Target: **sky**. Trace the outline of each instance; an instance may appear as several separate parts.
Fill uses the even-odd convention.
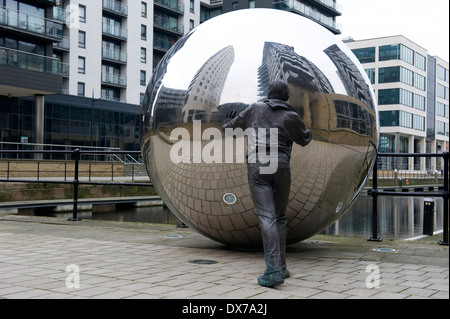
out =
[[[351,37],[355,40],[359,40],[398,35],[402,35],[427,50],[429,55],[438,56],[449,63],[449,0],[341,0],[337,0],[338,4],[342,5],[342,16],[337,18],[336,22],[341,24],[342,30],[341,38],[346,38]]]

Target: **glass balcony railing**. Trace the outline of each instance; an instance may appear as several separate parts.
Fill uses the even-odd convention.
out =
[[[125,76],[121,76],[120,74],[108,73],[102,72],[102,83],[106,84],[110,84],[120,86],[125,87],[127,83],[127,80]]]
[[[70,38],[68,37],[63,37],[61,41],[53,43],[53,47],[56,48],[58,48],[66,51],[70,50]]]
[[[154,37],[153,42],[153,48],[159,50],[163,51],[167,51],[170,49],[173,44],[173,42],[163,38],[158,37]]]
[[[175,19],[169,19],[159,16],[155,14],[154,17],[154,26],[170,31],[177,33],[182,35],[184,32],[184,27],[183,25],[178,23],[179,22]]]
[[[67,18],[69,17],[70,13],[68,12],[63,8],[59,6],[54,6],[53,9],[53,19],[64,22],[66,22]]]
[[[178,0],[154,0],[154,4],[159,5],[166,8],[176,11],[180,13],[184,13],[184,3]]]
[[[19,11],[0,6],[0,25],[4,25],[21,30],[23,30],[37,34],[49,37],[61,39],[63,35],[63,23],[57,21],[44,18]]]
[[[124,52],[119,51],[121,50],[116,50],[108,48],[102,48],[102,58],[125,63],[127,62],[127,54]]]
[[[128,7],[120,2],[113,0],[103,0],[103,8],[110,11],[117,13],[121,15],[127,16],[128,12]]]
[[[119,26],[108,23],[103,23],[102,30],[104,34],[106,34],[114,36],[119,38],[126,39],[127,37],[127,29],[122,28]]]
[[[332,0],[316,0],[316,1],[320,2],[328,7],[341,14],[342,14],[342,6],[334,1]]]
[[[66,77],[69,76],[69,64],[61,63],[57,58],[48,57],[31,53],[7,48],[3,47],[0,47],[0,65],[15,67],[32,71],[42,72],[49,73]]]
[[[274,1],[275,8],[285,10],[292,10],[311,19],[312,20],[321,24],[336,31],[341,32],[342,28],[340,24],[335,22],[333,18],[323,14],[314,8],[303,3],[299,2],[295,0],[284,0],[280,1]]]

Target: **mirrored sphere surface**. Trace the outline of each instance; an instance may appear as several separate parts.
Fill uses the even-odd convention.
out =
[[[378,143],[379,133],[377,108],[370,82],[363,68],[347,46],[326,29],[308,19],[286,11],[267,9],[247,9],[221,15],[202,24],[179,40],[165,55],[154,72],[147,89],[142,106],[141,147],[149,175],[159,195],[171,211],[185,223],[207,237],[231,246],[259,246],[262,242],[258,220],[254,212],[247,179],[247,165],[240,152],[243,137],[232,139],[233,148],[227,148],[221,128],[226,113],[231,110],[241,111],[252,103],[266,99],[269,85],[274,80],[286,80],[290,89],[289,103],[312,132],[312,142],[305,147],[293,144],[291,161],[291,188],[287,210],[288,225],[287,242],[291,244],[315,235],[337,220],[352,204],[365,184],[376,158],[375,147]]]

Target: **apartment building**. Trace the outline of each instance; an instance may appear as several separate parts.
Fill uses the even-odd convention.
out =
[[[192,28],[200,23],[199,6],[197,12],[197,18],[192,10],[185,14],[185,1],[169,0],[140,1],[90,0],[0,0],[0,122],[0,149],[61,149],[65,146],[130,150],[139,150],[139,122],[140,104],[153,69],[171,46],[189,29],[184,27],[185,23]]]
[[[357,41],[350,40],[345,42],[361,62],[372,83],[378,102],[380,125],[380,139],[379,152],[416,153],[431,153],[449,151],[449,63],[438,57],[429,55],[427,49],[402,36],[391,36]],[[394,168],[401,170],[431,172],[441,171],[443,167],[443,160],[432,158],[382,158],[381,168],[389,169]]]
[[[326,27],[336,34],[340,34],[340,27],[334,19],[341,14],[342,8],[333,0],[260,0],[254,1],[242,0],[35,0],[0,0],[0,149],[62,149],[67,146],[89,148],[114,148],[124,150],[139,150],[139,120],[140,106],[149,80],[155,67],[172,45],[185,34],[203,22],[220,14],[235,10],[250,8],[272,8],[290,11],[310,18]]]
[[[220,14],[242,9],[255,8],[264,8],[284,10],[306,17],[312,20],[326,28],[335,34],[341,34],[341,28],[340,24],[336,22],[336,17],[342,15],[342,6],[337,3],[336,0],[209,0],[201,0],[200,3],[201,8],[200,19],[203,22],[211,18]]]

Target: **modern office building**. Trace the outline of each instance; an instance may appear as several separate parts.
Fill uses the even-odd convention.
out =
[[[351,40],[345,42],[361,62],[373,85],[378,102],[380,125],[380,139],[379,152],[414,153],[431,153],[449,151],[449,63],[436,56],[429,55],[426,49],[403,36],[391,36],[357,41]],[[427,172],[434,172],[443,170],[443,160],[432,158],[383,158],[382,168]]]

